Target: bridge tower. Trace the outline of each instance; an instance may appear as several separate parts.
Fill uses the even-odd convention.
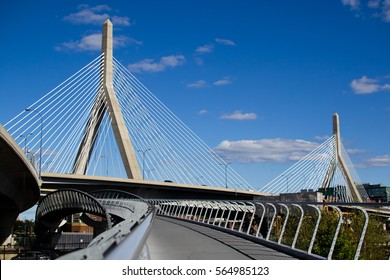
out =
[[[348,188],[352,195],[354,202],[362,202],[362,198],[354,181],[349,171],[348,167],[343,158],[342,154],[341,143],[340,130],[339,117],[337,113],[333,113],[333,134],[335,138],[334,160],[329,169],[323,183],[323,188],[328,188],[337,168],[338,166],[341,171]]]
[[[85,174],[92,153],[99,127],[103,119],[104,114],[108,114],[124,167],[128,178],[142,180],[142,176],[140,170],[133,147],[122,113],[119,103],[116,97],[113,85],[113,25],[108,18],[103,24],[102,37],[102,45],[101,80],[102,86],[97,94],[96,101],[92,109],[86,126],[84,135],[79,147],[73,169],[73,174]]]

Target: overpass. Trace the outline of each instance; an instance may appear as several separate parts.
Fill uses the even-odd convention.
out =
[[[174,199],[206,199],[210,198],[219,199],[244,200],[262,199],[273,196],[265,193],[248,190],[241,190],[226,188],[175,183],[176,182],[162,182],[143,180],[129,179],[98,176],[90,176],[74,174],[64,174],[42,173],[42,194],[48,193],[54,190],[58,190],[71,188],[87,192],[102,189],[107,189],[120,190],[132,193],[145,199],[159,198]]]
[[[14,223],[20,213],[32,207],[39,200],[41,182],[35,170],[19,146],[8,132],[0,124],[0,180],[1,184],[0,191],[0,243],[3,243],[6,238],[11,234]]]

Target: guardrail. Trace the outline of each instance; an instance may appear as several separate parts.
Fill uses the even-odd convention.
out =
[[[262,240],[262,244],[268,244],[271,248],[279,245],[283,247],[289,246],[290,250],[304,253],[314,257],[332,259],[342,224],[348,227],[351,222],[352,216],[363,218],[356,248],[353,259],[357,260],[359,258],[369,221],[369,215],[361,204],[331,203],[300,203],[278,202],[238,201],[216,201],[194,200],[174,200],[154,199],[156,200],[148,200],[157,207],[157,214],[160,215],[189,220],[193,222],[200,223],[226,230],[234,231],[234,232]],[[312,252],[314,245],[318,237],[318,232],[321,222],[325,223],[324,212],[330,213],[337,218],[337,222],[334,228],[330,230],[332,236],[327,256],[322,257]],[[310,239],[307,235],[307,225],[305,228],[305,234],[301,232],[305,220],[305,226],[309,220],[311,227]],[[302,239],[306,239],[307,246],[300,245],[299,249],[297,245]],[[287,236],[287,227],[289,227],[289,233]]]
[[[75,259],[86,260],[116,260],[137,259],[148,258],[148,253],[145,246],[155,215],[155,207],[151,204],[140,199],[134,199],[134,197],[126,197],[126,193],[113,191],[89,193],[93,196],[105,207],[108,213],[111,213],[112,219],[116,220],[120,219],[120,221],[110,228],[99,235],[91,241],[87,248],[63,255],[60,259],[77,260]]]

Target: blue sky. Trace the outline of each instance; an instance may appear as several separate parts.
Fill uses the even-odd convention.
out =
[[[336,111],[340,115],[342,139],[363,182],[390,184],[390,0],[266,1],[159,1],[135,0],[131,1],[8,1],[2,5],[0,14],[2,41],[0,48],[0,82],[1,86],[0,123],[5,123],[35,101],[99,55],[101,26],[106,17],[114,23],[115,50],[113,55],[124,65],[206,143],[221,155],[233,162],[231,166],[257,189],[266,184],[332,134],[332,114]]]

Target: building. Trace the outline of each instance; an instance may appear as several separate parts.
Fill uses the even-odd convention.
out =
[[[376,184],[366,183],[362,185],[365,189],[371,201],[376,202],[389,202],[390,200],[390,188],[389,186],[385,186],[381,184]]]
[[[62,229],[63,232],[84,233],[94,233],[94,227],[90,226],[83,222],[82,213],[77,213],[67,217],[67,222]],[[102,221],[101,217],[92,214],[88,216],[90,217],[89,218],[94,221]]]

